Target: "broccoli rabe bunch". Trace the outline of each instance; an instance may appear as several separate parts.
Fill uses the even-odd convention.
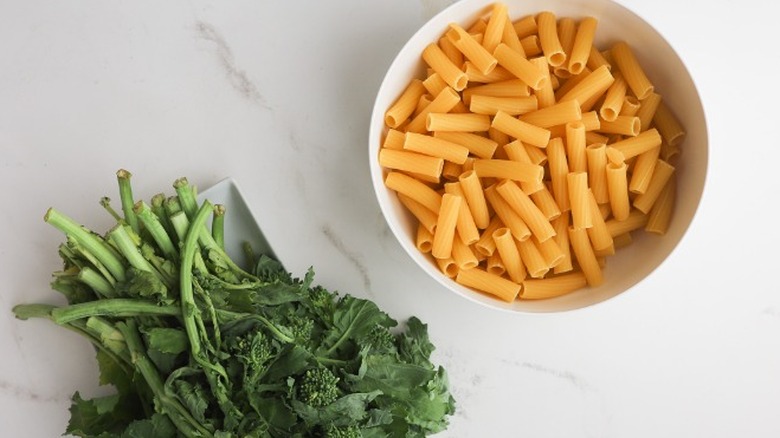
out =
[[[443,430],[455,408],[444,369],[429,361],[433,349],[425,325],[413,317],[400,332],[397,323],[371,301],[335,293],[313,283],[313,270],[296,279],[275,260],[246,248],[246,263],[240,266],[224,252],[224,207],[197,201],[194,188],[183,177],[174,183],[176,196],[155,195],[150,205],[133,199],[129,172],[118,172],[122,214],[116,212],[106,197],[101,202],[118,223],[104,236],[89,230],[53,208],[44,219],[65,233],[66,241],[58,248],[65,266],[54,275],[53,288],[65,295],[68,305],[26,304],[13,308],[18,318],[41,317],[81,334],[96,347],[101,383],[117,387],[114,395],[85,400],[76,392],[71,408],[71,419],[66,432],[81,437],[235,438],[242,437],[413,437]]]

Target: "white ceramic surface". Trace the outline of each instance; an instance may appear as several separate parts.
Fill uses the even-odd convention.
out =
[[[488,15],[494,3],[490,0],[464,0],[449,7],[434,17],[416,32],[401,50],[390,67],[379,90],[372,115],[369,136],[369,159],[374,187],[381,207],[391,229],[404,249],[421,268],[445,287],[474,302],[496,309],[520,312],[557,312],[581,308],[604,301],[628,290],[654,271],[668,256],[684,236],[694,216],[703,192],[708,160],[707,127],[703,108],[696,87],[683,62],[664,38],[651,25],[623,6],[610,0],[577,1],[559,0],[522,0],[506,2],[512,20],[545,10],[555,11],[556,16],[578,18],[591,15],[599,20],[594,44],[604,50],[620,39],[628,42],[657,91],[678,116],[688,134],[681,147],[685,149],[676,171],[678,180],[677,207],[668,232],[663,238],[639,232],[633,233],[634,243],[607,259],[603,285],[584,289],[549,300],[519,300],[509,303],[463,286],[442,274],[431,254],[423,254],[414,246],[418,222],[402,205],[393,191],[383,185],[387,172],[379,166],[377,158],[385,132],[384,114],[406,87],[412,77],[423,78],[426,66],[420,57],[425,46],[441,37],[451,21],[468,28],[477,18]]]
[[[136,196],[148,199],[182,175],[203,189],[233,176],[267,239],[286,267],[301,276],[314,265],[317,283],[373,300],[399,321],[415,314],[427,323],[437,348],[433,358],[447,368],[459,409],[444,437],[624,438],[691,437],[780,437],[780,289],[776,277],[780,230],[773,222],[780,148],[776,139],[780,88],[773,86],[780,63],[775,46],[780,37],[777,6],[770,1],[619,1],[658,29],[686,62],[707,110],[710,150],[706,189],[692,225],[669,259],[632,291],[579,311],[540,315],[500,312],[474,304],[448,291],[418,268],[394,238],[379,209],[369,173],[367,140],[370,114],[384,74],[403,45],[430,18],[453,1],[273,0],[67,1],[29,0],[0,2],[0,297],[0,435],[18,438],[57,438],[66,428],[70,395],[78,389],[85,397],[110,391],[98,386],[94,354],[84,340],[45,321],[18,321],[9,313],[12,305],[24,302],[62,302],[49,286],[51,272],[61,266],[55,251],[62,235],[41,221],[46,208],[54,206],[101,231],[113,222],[97,203],[102,195],[116,196],[114,173],[120,166],[132,171]]]

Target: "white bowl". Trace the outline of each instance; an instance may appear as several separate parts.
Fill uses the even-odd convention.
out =
[[[512,20],[549,9],[560,17],[573,17],[593,16],[599,19],[595,43],[599,47],[607,47],[612,42],[623,40],[629,43],[647,75],[686,129],[687,135],[681,146],[683,151],[677,163],[678,192],[674,215],[667,234],[662,236],[634,232],[634,242],[608,259],[603,285],[595,288],[590,287],[553,299],[507,303],[464,287],[442,274],[431,257],[419,252],[415,246],[416,221],[399,202],[394,192],[386,188],[383,182],[386,172],[378,164],[378,152],[385,131],[384,113],[405,88],[413,77],[422,77],[425,67],[421,57],[424,47],[442,36],[451,21],[468,26],[477,18],[488,14],[494,2],[490,0],[461,0],[434,17],[415,33],[401,50],[391,65],[378,92],[370,124],[369,153],[372,182],[382,211],[391,230],[411,258],[426,272],[449,290],[472,301],[491,308],[514,312],[540,313],[573,310],[602,302],[628,290],[652,273],[669,255],[682,239],[694,216],[703,192],[708,160],[708,140],[705,116],[697,90],[683,62],[663,37],[649,24],[628,9],[610,0],[505,0]]]

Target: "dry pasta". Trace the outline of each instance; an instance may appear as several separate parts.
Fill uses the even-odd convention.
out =
[[[596,37],[596,17],[557,17],[551,10],[513,20],[505,4],[495,3],[480,18],[470,23],[453,23],[421,54],[427,68],[409,82],[384,112],[385,129],[376,159],[385,172],[385,187],[397,193],[397,198],[413,222],[413,244],[447,276],[464,286],[507,301],[547,299],[602,284],[608,259],[630,243],[635,233],[666,234],[672,221],[677,187],[675,170],[686,132],[625,42],[602,48]]]

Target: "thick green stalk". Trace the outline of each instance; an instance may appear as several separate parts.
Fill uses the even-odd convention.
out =
[[[133,210],[135,202],[133,196],[132,187],[130,181],[132,174],[126,170],[120,169],[116,174],[118,182],[122,207],[126,223],[132,228],[134,232],[139,233],[140,229],[138,220]]]
[[[86,319],[86,328],[96,335],[104,346],[109,350],[118,356],[124,358],[129,364],[130,360],[124,337],[120,331],[113,324],[101,317],[94,316]]]
[[[163,411],[175,425],[179,432],[188,438],[208,438],[213,437],[212,432],[198,422],[180,402],[166,393],[163,381],[157,369],[145,353],[145,348],[139,334],[136,324],[133,320],[117,323],[117,328],[123,335],[130,353],[132,363],[142,376],[154,394],[156,399]]]
[[[108,234],[110,238],[130,264],[137,269],[153,273],[158,276],[159,279],[164,282],[165,280],[157,271],[143,256],[133,238],[123,224],[119,224],[111,229]]]
[[[186,177],[183,177],[176,180],[173,185],[177,193],[182,208],[190,219],[194,217],[198,210],[198,205],[194,187],[189,184]]]
[[[165,197],[165,193],[159,193],[152,196],[151,201],[151,208],[152,212],[156,215],[167,231],[168,231],[169,235],[173,233],[173,229],[171,225],[164,207]]]
[[[187,232],[181,252],[182,258],[180,270],[180,287],[181,311],[183,318],[183,322],[190,341],[192,356],[197,360],[201,359],[201,346],[199,334],[197,326],[196,318],[201,318],[198,314],[198,309],[194,299],[193,284],[193,277],[192,273],[196,251],[198,246],[199,230],[203,229],[205,223],[212,210],[212,205],[209,201],[205,201],[195,215]]]
[[[157,244],[161,251],[166,257],[174,262],[178,260],[178,253],[170,237],[158,217],[144,201],[139,201],[135,206],[134,211],[141,222]]]
[[[105,299],[94,301],[69,305],[64,307],[59,307],[51,310],[51,317],[54,322],[61,325],[80,319],[96,316],[121,317],[142,316],[181,316],[183,310],[178,306],[174,305],[166,306],[161,306],[154,302],[135,299],[116,298],[112,299]]]
[[[113,286],[103,275],[91,268],[86,266],[79,270],[77,277],[78,279],[93,289],[93,291],[106,298],[114,298],[117,296]]]
[[[68,235],[66,247],[70,252],[69,256],[71,254],[75,256],[79,255],[88,261],[101,275],[111,286],[113,288],[116,283],[116,281],[107,268],[91,253],[83,248],[75,239]],[[78,266],[82,268],[85,267],[83,261],[77,261],[76,257],[71,257],[71,261]]]
[[[214,240],[219,247],[224,250],[224,224],[226,209],[224,205],[218,204],[214,206],[214,210],[212,224],[212,236]]]
[[[51,207],[44,216],[44,220],[67,235],[72,237],[84,250],[92,254],[99,262],[105,266],[114,278],[120,281],[125,280],[125,268],[121,260],[114,252],[107,243],[92,233],[88,231],[70,218]]]
[[[185,241],[190,225],[189,220],[183,211],[179,211],[170,216],[170,219],[177,234],[180,243]],[[195,268],[200,271],[206,273],[207,269],[200,253],[196,250],[194,261]]]

